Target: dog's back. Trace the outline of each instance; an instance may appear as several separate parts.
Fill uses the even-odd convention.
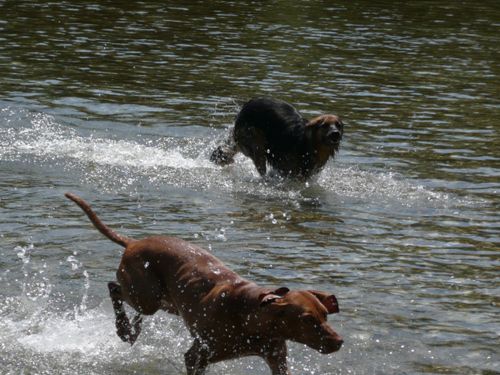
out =
[[[305,121],[295,108],[287,102],[270,98],[264,97],[250,100],[242,108],[235,121],[235,130],[243,131],[247,128],[254,127],[264,132],[270,137],[281,137],[287,135],[292,135],[294,132],[303,130],[305,125]]]

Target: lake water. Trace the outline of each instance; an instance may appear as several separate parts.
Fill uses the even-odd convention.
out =
[[[500,374],[500,85],[499,81],[500,9],[499,1],[358,1],[182,2],[56,2],[0,1],[0,374],[184,374],[183,356],[191,340],[179,319],[163,312],[145,319],[144,331],[132,348],[118,340],[105,282],[113,279],[122,249],[101,236],[63,192],[73,191],[89,201],[104,221],[122,234],[134,237],[162,234],[178,236],[208,248],[238,273],[261,284],[327,290],[336,294],[342,312],[329,320],[346,341],[340,352],[324,356],[300,344],[290,344],[289,358],[292,374]],[[249,160],[239,156],[234,166],[219,168],[208,161],[209,153],[230,127],[241,103],[263,94],[293,102],[306,117],[332,112],[344,117],[345,137],[340,154],[317,178],[305,184],[260,178]],[[208,374],[269,374],[268,369],[258,357],[212,365]]]

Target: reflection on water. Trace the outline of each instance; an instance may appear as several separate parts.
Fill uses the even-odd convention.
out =
[[[386,1],[260,3],[191,1],[181,5],[172,2],[96,3],[0,2],[0,296],[0,365],[8,374],[21,371],[44,374],[184,373],[183,355],[191,340],[179,320],[163,313],[146,320],[144,332],[132,349],[119,341],[114,332],[111,307],[104,286],[113,277],[120,253],[114,245],[101,237],[63,197],[64,191],[76,191],[90,201],[106,222],[125,234],[136,237],[160,233],[180,236],[210,249],[240,274],[264,284],[330,290],[338,296],[342,312],[330,320],[347,341],[340,352],[325,357],[297,344],[290,344],[290,362],[293,374],[492,374],[498,372],[499,219],[498,54],[500,9],[495,1],[471,2],[435,1],[403,4]],[[231,167],[219,168],[207,161],[209,152],[229,127],[242,101],[262,93],[289,100],[307,117],[330,111],[342,115],[346,123],[346,137],[339,157],[308,184],[259,177],[250,161],[240,155]],[[215,365],[209,373],[266,374],[268,370],[260,360],[245,359]]]

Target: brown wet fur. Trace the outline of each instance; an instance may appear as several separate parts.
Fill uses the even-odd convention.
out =
[[[240,152],[252,159],[256,168],[260,175],[264,176],[269,166],[282,176],[300,179],[307,179],[321,171],[329,159],[333,157],[338,152],[343,133],[344,124],[338,116],[329,114],[318,116],[310,120],[304,119],[298,111],[290,104],[280,100],[265,97],[253,99],[244,104],[238,115],[227,139],[212,152],[210,160],[219,165],[227,165],[232,163],[236,154]]]
[[[123,341],[133,344],[137,339],[141,330],[142,315],[151,315],[161,310],[178,315],[183,319],[193,338],[193,344],[185,355],[185,362],[188,375],[202,375],[209,364],[233,358],[251,355],[261,356],[266,362],[274,375],[288,375],[286,340],[300,342],[322,353],[336,352],[342,345],[342,339],[327,322],[327,315],[340,311],[335,296],[327,292],[311,290],[297,290],[291,291],[286,288],[265,288],[245,279],[229,269],[217,258],[198,246],[174,237],[154,236],[138,240],[118,235],[101,221],[86,202],[74,194],[67,192],[66,196],[82,208],[92,222],[101,233],[113,241],[125,247],[116,275],[117,281],[110,282],[108,286],[115,314],[115,323],[118,335]],[[138,312],[131,323],[124,310],[124,302]]]

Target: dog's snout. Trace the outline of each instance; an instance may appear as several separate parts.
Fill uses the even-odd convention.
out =
[[[339,119],[334,123],[336,124],[334,124],[337,129],[341,132],[343,132],[344,126],[343,122],[341,122],[343,121]]]
[[[337,340],[335,346],[335,351],[339,350],[342,346],[344,342],[343,339],[341,339],[341,338]]]
[[[329,354],[338,351],[342,347],[343,343],[344,342],[342,338],[338,337],[336,338],[332,338],[328,340],[328,342],[323,345],[320,351],[321,353],[325,354]]]
[[[330,139],[333,141],[340,141],[342,137],[342,134],[341,130],[337,129],[331,129],[328,133],[327,135],[329,139]]]

